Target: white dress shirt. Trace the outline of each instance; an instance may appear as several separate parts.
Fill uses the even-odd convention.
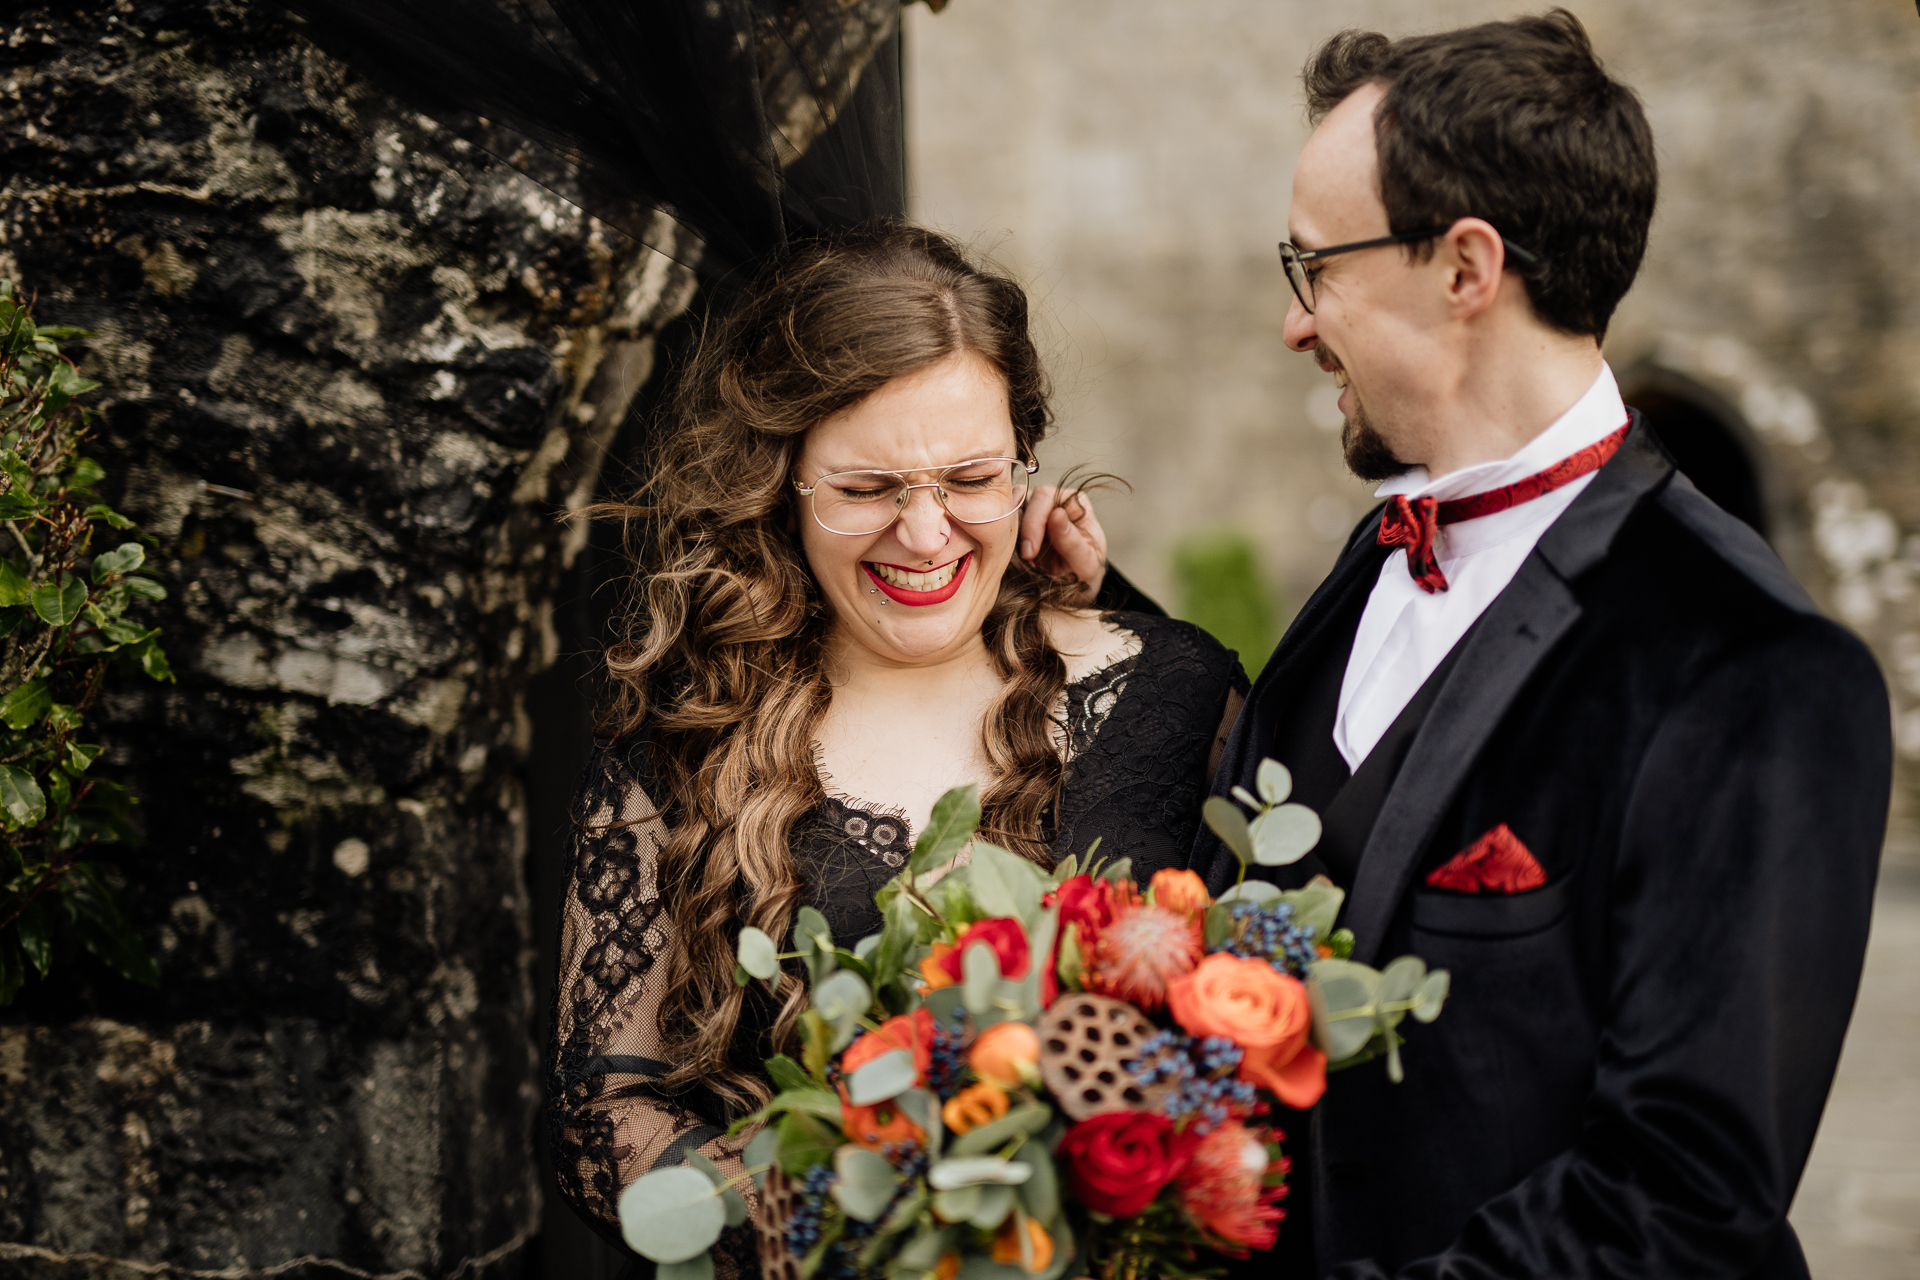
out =
[[[1427,593],[1410,576],[1406,549],[1396,549],[1385,561],[1360,621],[1342,683],[1333,734],[1335,745],[1351,770],[1359,766],[1458,641],[1513,578],[1544,532],[1594,478],[1592,472],[1540,497],[1496,513],[1440,527],[1435,542],[1436,559],[1450,586],[1447,591]],[[1461,469],[1434,480],[1418,467],[1379,486],[1376,496],[1432,497],[1445,501],[1500,488],[1536,474],[1614,433],[1627,421],[1627,412],[1610,369],[1604,365],[1593,385],[1563,416],[1509,458]]]

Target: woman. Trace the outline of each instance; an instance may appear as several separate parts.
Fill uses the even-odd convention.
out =
[[[563,910],[550,1115],[560,1182],[574,1206],[612,1240],[620,1188],[695,1148],[737,1170],[724,1125],[768,1096],[763,1058],[794,1049],[805,985],[789,974],[774,995],[733,982],[735,938],[750,923],[783,940],[800,905],[818,907],[846,946],[881,927],[873,892],[898,871],[939,793],[977,782],[991,838],[1044,866],[1100,837],[1102,854],[1133,857],[1136,877],[1185,862],[1214,760],[1246,687],[1235,657],[1193,626],[1157,617],[1074,608],[1080,583],[1040,572],[1015,556],[1035,450],[1052,420],[1023,292],[1012,281],[971,266],[952,243],[928,231],[889,224],[797,251],[770,268],[696,352],[681,381],[641,505],[617,508],[635,532],[634,605],[608,663],[614,697],[577,803],[576,854]],[[733,1241],[732,1267],[751,1273],[751,1243]]]

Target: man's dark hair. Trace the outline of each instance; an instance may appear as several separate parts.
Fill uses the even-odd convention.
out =
[[[1510,255],[1507,265],[1524,279],[1535,313],[1558,330],[1600,338],[1641,263],[1656,197],[1657,165],[1651,132],[1635,92],[1605,74],[1577,17],[1558,7],[1547,14],[1394,41],[1379,33],[1348,30],[1331,38],[1310,58],[1303,72],[1309,115],[1315,125],[1352,92],[1372,82],[1386,87],[1375,120],[1381,194],[1392,232],[1404,233],[1476,215],[1540,260],[1524,269]],[[1413,247],[1422,256],[1432,254],[1431,242]]]

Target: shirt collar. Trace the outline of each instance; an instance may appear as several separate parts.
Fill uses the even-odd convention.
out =
[[[1377,498],[1403,494],[1410,498],[1433,497],[1443,501],[1491,490],[1532,476],[1617,431],[1629,417],[1612,371],[1603,361],[1599,376],[1578,401],[1547,428],[1508,458],[1462,468],[1433,480],[1424,467],[1416,467],[1381,484],[1375,491]]]

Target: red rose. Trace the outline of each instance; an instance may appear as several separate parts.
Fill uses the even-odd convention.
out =
[[[1082,874],[1071,877],[1061,883],[1044,901],[1044,905],[1060,907],[1059,921],[1062,934],[1068,924],[1079,924],[1084,939],[1110,921],[1112,913],[1111,894],[1101,888],[1105,881],[1096,882],[1090,876]]]
[[[958,983],[964,976],[964,955],[969,946],[976,942],[985,943],[992,949],[998,961],[1002,978],[1016,981],[1026,976],[1030,963],[1030,952],[1025,930],[1019,920],[1008,916],[977,921],[960,934],[952,950],[941,958],[940,967]]]
[[[1119,1218],[1140,1213],[1168,1183],[1184,1170],[1192,1158],[1194,1141],[1176,1134],[1167,1118],[1150,1112],[1112,1112],[1099,1114],[1070,1128],[1060,1142],[1056,1153],[1065,1160],[1068,1184],[1079,1199],[1093,1211]]]

